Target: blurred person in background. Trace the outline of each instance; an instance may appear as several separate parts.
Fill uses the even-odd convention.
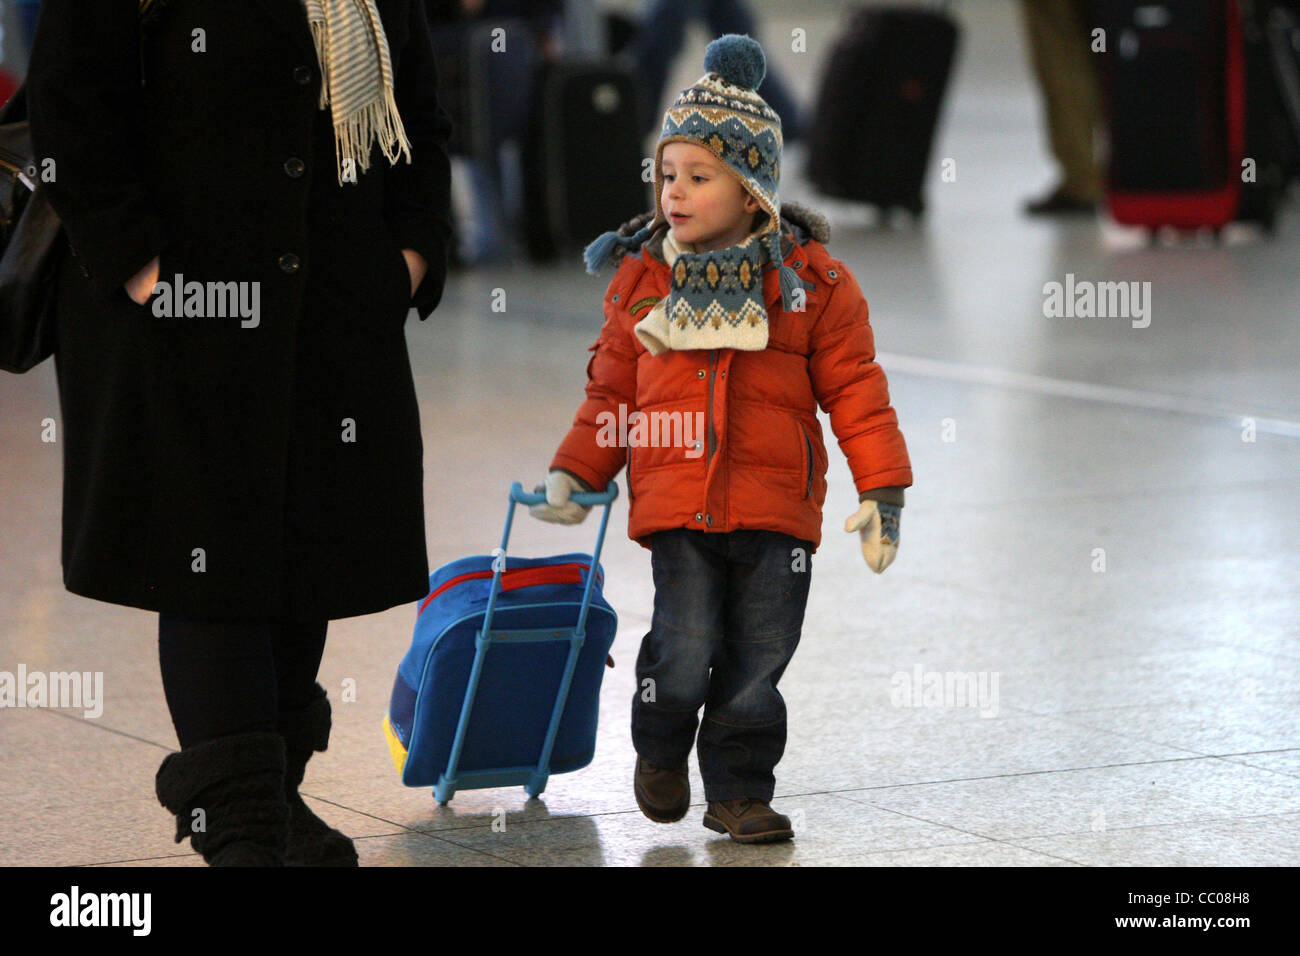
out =
[[[645,101],[642,105],[641,118],[643,137],[658,132],[659,105],[670,68],[683,45],[686,26],[692,20],[703,20],[711,37],[732,34],[759,36],[757,19],[743,0],[652,0],[645,7],[636,37],[629,47],[644,85]],[[781,116],[785,145],[789,146],[803,138],[803,117],[786,85],[774,68],[769,68],[757,92]]]
[[[12,0],[20,19],[23,32],[23,41],[26,47],[30,51],[35,33],[37,18],[42,0]]]
[[[534,82],[539,63],[553,61],[564,52],[560,37],[565,0],[424,0],[441,64],[454,57],[458,62],[452,65],[457,84],[467,84],[472,76],[480,76],[489,88],[477,91],[486,111],[481,116],[452,111],[452,118],[464,139],[479,139],[480,147],[470,151],[467,144],[461,145],[474,199],[475,232],[462,253],[459,240],[453,240],[453,263],[476,266],[509,264],[518,258],[512,238],[522,229],[521,178],[517,155],[507,158],[502,149],[508,142],[520,147],[527,128],[527,111],[534,98]],[[485,51],[469,42],[474,24],[510,20],[527,23],[527,35],[513,38],[506,34],[504,51]],[[480,57],[481,75],[470,72],[469,58]],[[464,94],[454,101],[465,107],[470,99]]]
[[[1101,121],[1099,68],[1090,47],[1091,31],[1095,25],[1093,0],[1021,0],[1020,6],[1034,70],[1041,92],[1051,151],[1060,167],[1059,181],[1045,196],[1026,202],[1023,210],[1030,215],[1093,214],[1103,197],[1103,180],[1094,149],[1094,132]]]

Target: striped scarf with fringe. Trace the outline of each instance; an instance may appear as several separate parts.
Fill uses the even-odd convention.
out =
[[[322,74],[320,108],[332,107],[340,186],[345,182],[346,160],[353,159],[353,166],[363,171],[369,169],[371,146],[376,139],[389,162],[395,164],[403,152],[410,163],[410,148],[393,94],[393,70],[386,35],[373,0],[303,0]]]

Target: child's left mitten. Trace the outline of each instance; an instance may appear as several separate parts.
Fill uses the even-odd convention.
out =
[[[862,552],[868,566],[877,574],[881,573],[894,561],[899,545],[899,525],[902,509],[897,505],[869,499],[862,501],[857,512],[846,520],[845,532],[859,532]]]
[[[535,486],[534,493],[546,493],[546,502],[530,506],[530,514],[534,517],[551,523],[568,524],[581,523],[590,511],[590,506],[579,505],[571,500],[571,495],[576,492],[589,492],[593,489],[584,481],[563,470],[551,469],[548,474],[543,485]]]

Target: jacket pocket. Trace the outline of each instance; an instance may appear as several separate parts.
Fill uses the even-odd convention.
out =
[[[405,304],[402,313],[403,320],[408,313],[413,299],[413,294],[411,288],[412,275],[401,247],[396,241],[390,239],[389,244],[392,250],[392,256],[396,261],[399,282],[398,284],[397,297],[399,302]]]
[[[169,263],[172,259],[170,247],[165,246],[155,255],[159,260],[159,271],[154,287],[149,296],[143,303],[136,302],[129,294],[124,286],[120,287],[121,292],[130,306],[139,311],[154,315],[154,305],[163,288],[164,284],[171,285],[174,280],[174,275],[168,275]],[[170,289],[169,300],[172,304],[172,310],[176,311],[175,304],[183,290]]]
[[[811,441],[802,423],[797,423],[798,430],[804,446],[803,452],[805,464],[805,472],[806,478],[803,498],[808,499],[811,494],[813,479],[814,456]]]
[[[376,279],[380,285],[379,300],[385,309],[390,308],[395,312],[399,310],[403,324],[409,312],[413,298],[411,291],[411,273],[400,245],[387,228],[383,227],[379,232],[379,238],[376,247],[383,260],[378,266]]]

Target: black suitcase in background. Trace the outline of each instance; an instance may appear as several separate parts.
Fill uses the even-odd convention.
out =
[[[651,189],[642,178],[642,139],[638,126],[639,90],[634,72],[617,60],[561,57],[558,61],[540,64],[534,86],[535,103],[522,147],[524,240],[533,261],[547,261],[566,251],[580,249],[602,234],[652,207]]]
[[[1241,122],[1232,112],[1229,94],[1230,83],[1240,83],[1240,64],[1228,53],[1227,22],[1230,0],[1166,0],[1142,6],[1130,0],[1108,0],[1098,5],[1099,21],[1109,40],[1101,82],[1109,120],[1109,150],[1108,191],[1128,195],[1199,193],[1217,210],[1228,200],[1220,195],[1233,171],[1227,161],[1235,135],[1229,124]]]
[[[813,185],[826,196],[869,202],[884,209],[899,206],[919,217],[924,209],[923,186],[941,106],[951,71],[958,40],[957,24],[945,10],[904,7],[862,7],[853,13],[847,30],[832,47],[823,76],[808,139],[808,176]]]

